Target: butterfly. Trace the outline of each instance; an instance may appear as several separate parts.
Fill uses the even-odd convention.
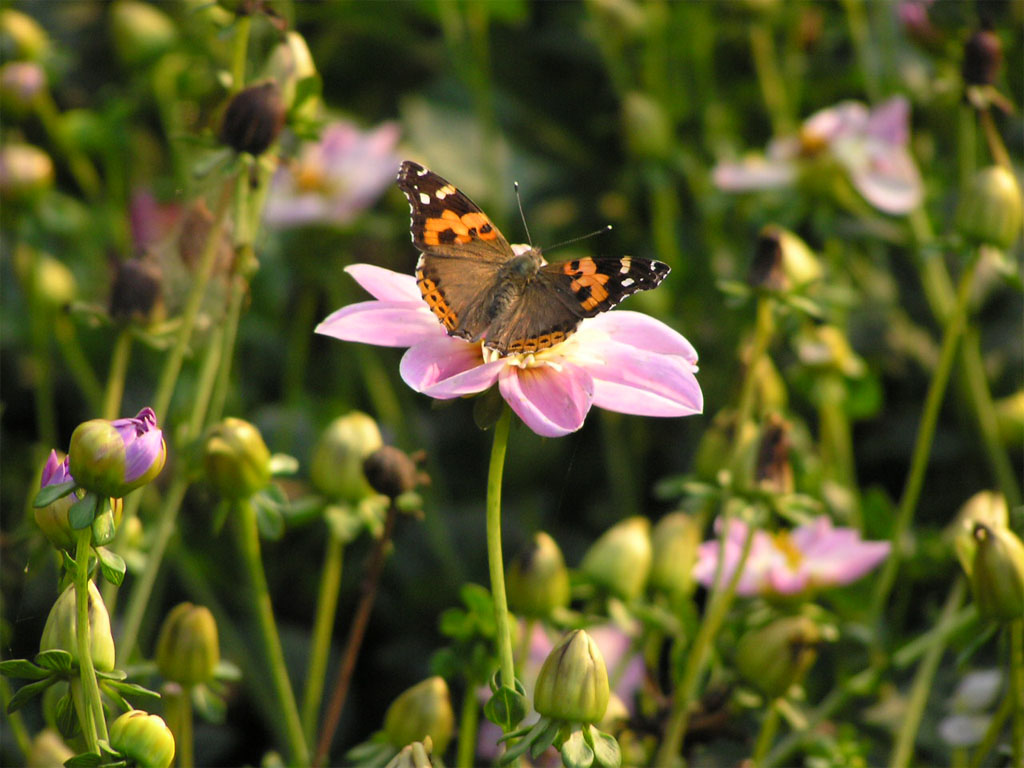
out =
[[[668,264],[638,257],[581,258],[559,263],[547,263],[536,246],[517,253],[481,208],[445,179],[414,162],[404,161],[399,170],[398,185],[410,203],[412,241],[421,254],[415,273],[422,296],[449,335],[475,342],[483,340],[483,345],[501,356],[536,352],[560,343],[574,333],[582,320],[610,309],[631,294],[656,287],[669,272]]]

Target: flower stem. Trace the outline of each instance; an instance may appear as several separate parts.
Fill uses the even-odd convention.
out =
[[[165,718],[174,738],[175,746],[175,765],[179,768],[191,768],[195,767],[193,727],[193,711],[191,699],[191,687],[180,687],[172,683],[165,686],[162,691],[164,703]]]
[[[1012,699],[1012,765],[1016,768],[1024,768],[1024,619],[1017,619],[1009,623],[1010,655],[1009,669],[1010,683],[1010,695]]]
[[[825,375],[819,383],[819,412],[823,468],[846,489],[856,493],[857,488],[854,455],[849,420],[842,406],[845,399],[845,388],[840,376],[834,372]]]
[[[977,254],[972,254],[961,276],[957,291],[956,303],[946,325],[939,360],[929,386],[913,452],[910,467],[891,535],[892,551],[876,584],[872,614],[876,619],[880,617],[895,581],[901,558],[902,539],[911,522],[922,489],[939,414],[958,344],[967,322],[967,314],[970,292],[977,264]]]
[[[84,397],[90,412],[100,412],[103,396],[102,388],[98,379],[83,351],[81,343],[77,337],[75,326],[68,315],[62,312],[56,314],[53,320],[53,333],[69,370]]]
[[[252,603],[255,610],[275,690],[275,702],[279,710],[278,715],[284,722],[291,762],[300,765],[307,765],[309,761],[309,751],[305,740],[280,641],[275,622],[269,589],[262,564],[256,511],[250,500],[246,499],[235,504],[235,528],[238,546],[248,573],[250,583]]]
[[[89,573],[88,566],[91,549],[91,527],[87,527],[77,532],[76,565],[74,584],[76,596],[76,633],[81,683],[85,701],[85,705],[80,713],[85,718],[81,725],[88,749],[99,754],[98,739],[107,739],[106,725],[96,676],[92,658],[92,648],[89,603]]]
[[[997,744],[1002,733],[1007,720],[1015,706],[1011,695],[1006,695],[1002,699],[999,707],[991,718],[985,733],[975,752],[973,758],[966,764],[971,768],[980,768],[988,755]]]
[[[332,696],[322,724],[313,765],[323,765],[329,751],[344,705],[351,682],[359,652],[368,624],[370,615],[376,596],[385,556],[393,534],[397,512],[393,499],[387,511],[383,533],[376,543],[367,566],[361,588],[360,600],[353,618]]]
[[[890,768],[902,768],[910,763],[916,738],[938,666],[946,647],[941,629],[954,619],[965,597],[966,591],[965,579],[958,577],[947,598],[935,630],[940,639],[930,645],[917,669],[905,711],[903,715],[889,762]]]
[[[479,719],[479,707],[476,696],[476,682],[467,678],[460,716],[458,743],[455,768],[472,768],[475,764],[477,737],[477,727]]]
[[[1013,173],[1013,166],[1009,154],[996,126],[990,109],[986,108],[980,111],[979,117],[990,152],[995,162]]]
[[[130,329],[126,326],[121,328],[116,339],[111,358],[110,367],[103,399],[101,418],[112,420],[118,417],[123,395],[129,360],[131,355],[132,337]]]
[[[7,708],[12,696],[10,684],[6,677],[0,675],[0,706],[7,716],[7,721],[14,739],[23,758],[26,763],[32,748],[32,740],[25,725],[21,712],[17,710],[9,712]]]
[[[877,53],[873,47],[870,27],[865,11],[865,5],[862,0],[843,0],[842,4],[846,14],[851,38],[854,44],[863,80],[864,89],[870,102],[876,102],[880,96],[879,71]]]
[[[247,51],[252,23],[252,18],[249,14],[236,16],[235,25],[235,33],[233,42],[231,74],[232,73],[231,93],[236,93],[244,87],[245,81]]]
[[[91,160],[64,138],[66,132],[61,130],[59,110],[51,94],[45,90],[38,94],[34,102],[35,113],[52,143],[65,157],[68,169],[79,188],[91,202],[99,198],[101,190],[101,183],[99,175]]]
[[[501,493],[503,472],[511,421],[511,410],[505,407],[495,427],[487,484],[486,519],[486,529],[490,578],[495,614],[497,650],[499,655],[501,676],[500,685],[515,689],[515,676],[511,634],[504,580],[504,571],[501,538]]]
[[[301,712],[304,731],[308,743],[312,743],[315,738],[322,697],[326,669],[340,588],[343,566],[345,542],[329,529],[321,575],[308,669]]]
[[[772,743],[778,730],[779,720],[779,711],[777,705],[777,700],[772,700],[768,705],[767,711],[764,716],[751,759],[751,766],[760,766]]]
[[[790,134],[793,128],[789,112],[784,81],[777,67],[775,45],[769,26],[760,20],[750,25],[749,33],[751,52],[764,103],[768,110],[772,123],[773,134],[778,137]]]

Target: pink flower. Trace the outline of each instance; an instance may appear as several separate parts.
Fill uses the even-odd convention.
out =
[[[822,516],[810,524],[772,534],[760,530],[755,531],[749,555],[737,587],[737,594],[745,596],[770,594],[791,595],[810,589],[848,584],[860,578],[876,566],[889,554],[890,544],[884,541],[863,541],[856,530],[848,528],[834,528],[827,517]],[[729,579],[736,568],[748,530],[747,523],[732,519],[725,534],[723,580]],[[719,540],[711,540],[700,545],[693,576],[706,587],[711,587],[718,566]],[[721,537],[722,520],[716,521],[716,533]]]
[[[51,450],[50,454],[42,472],[41,479],[41,487],[46,487],[50,485],[55,485],[73,481],[69,468],[69,457],[65,456],[64,460],[60,460],[55,450]]]
[[[306,144],[298,157],[290,164],[282,167],[275,176],[265,210],[266,221],[270,226],[284,228],[313,223],[336,225],[345,224],[374,202],[393,180],[395,169],[401,160],[393,153],[399,137],[398,124],[389,122],[364,133],[352,122],[340,121],[325,126],[319,143]]]
[[[695,376],[697,356],[689,341],[666,325],[641,313],[618,310],[583,321],[577,332],[564,342],[534,354],[495,357],[478,342],[474,343],[448,336],[421,296],[414,277],[361,263],[345,268],[376,300],[349,305],[333,313],[317,327],[316,332],[348,341],[409,348],[401,360],[400,375],[411,388],[440,400],[481,393],[497,382],[500,392],[516,414],[537,434],[553,438],[580,429],[591,406],[637,415],[679,417],[702,412],[703,395]]]
[[[894,97],[870,110],[859,102],[847,101],[816,113],[804,122],[798,135],[776,139],[769,144],[765,157],[749,157],[738,163],[719,163],[713,171],[714,184],[725,191],[748,191],[788,186],[796,182],[805,159],[820,152],[828,152],[845,170],[854,186],[869,203],[883,212],[896,215],[906,214],[920,204],[923,194],[923,182],[909,150],[909,104],[904,97]]]

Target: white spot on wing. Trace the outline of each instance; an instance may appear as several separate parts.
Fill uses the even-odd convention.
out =
[[[428,194],[421,192],[419,198],[422,204],[426,205],[430,203],[430,197]]]
[[[622,287],[629,287],[631,286],[636,282],[631,278],[626,278],[621,281]]]

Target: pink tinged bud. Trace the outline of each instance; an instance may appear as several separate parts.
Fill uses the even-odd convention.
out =
[[[57,599],[50,611],[41,636],[40,651],[61,650],[68,652],[76,663],[80,660],[78,645],[76,593],[74,585],[70,585]],[[115,648],[110,626],[109,615],[98,590],[91,580],[88,584],[88,597],[90,640],[90,651],[94,667],[100,671],[111,671],[115,666]]]
[[[534,708],[541,715],[552,719],[576,723],[598,723],[603,718],[609,702],[610,692],[605,662],[596,644],[584,630],[575,630],[565,635],[546,658],[539,673],[534,693]]]
[[[205,607],[186,602],[178,605],[168,614],[161,628],[156,651],[157,666],[164,678],[185,686],[191,686],[211,681],[220,658],[217,627],[212,613]]]
[[[442,677],[434,676],[411,687],[398,696],[392,703],[385,714],[383,730],[389,742],[398,749],[414,742],[423,742],[428,738],[432,741],[433,753],[442,755],[450,742],[454,729],[455,717],[451,704],[448,686]]]
[[[33,62],[22,62],[12,61],[0,66],[0,103],[18,113],[26,112],[32,107],[37,95],[45,89],[47,84],[45,73],[41,66]]]
[[[72,551],[76,544],[76,537],[68,518],[70,508],[79,498],[73,493],[65,496],[42,508],[33,508],[35,522],[48,540],[57,548]],[[42,488],[53,485],[59,485],[73,480],[68,469],[68,458],[58,459],[56,451],[52,451],[43,469],[40,484]]]
[[[148,406],[135,417],[111,421],[96,419],[85,422],[77,427],[72,436],[69,448],[70,469],[79,486],[102,497],[119,498],[154,479],[162,469],[166,460],[166,447],[161,430],[157,427],[155,413]]]
[[[172,763],[175,752],[175,743],[172,733],[162,718],[139,710],[131,710],[117,718],[111,726],[109,742],[112,748],[135,761],[140,768],[168,768]]]

